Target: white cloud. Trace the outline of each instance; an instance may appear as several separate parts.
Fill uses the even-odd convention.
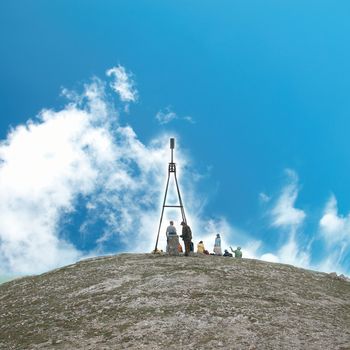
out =
[[[61,212],[68,212],[72,210],[74,196],[78,193],[88,193],[92,188],[96,173],[90,161],[82,150],[84,146],[94,146],[85,143],[82,139],[86,134],[85,123],[86,113],[72,109],[58,113],[54,119],[50,117],[51,112],[47,111],[43,112],[42,117],[43,122],[39,123],[30,122],[26,127],[21,126],[11,132],[7,140],[0,148],[0,157],[2,161],[0,169],[0,232],[1,268],[16,273],[28,273],[32,271],[45,270],[56,265],[61,261],[69,261],[76,260],[79,256],[79,252],[70,244],[64,240],[59,238],[55,233]]]
[[[75,214],[78,198],[83,199],[86,203],[87,215],[78,235],[91,235],[91,228],[99,220],[105,222],[96,240],[95,252],[103,252],[106,244],[115,241],[124,242],[126,250],[132,250],[136,244],[145,251],[150,251],[153,244],[158,217],[160,194],[167,168],[168,154],[168,134],[156,139],[146,146],[140,142],[131,127],[124,127],[117,124],[117,114],[106,101],[104,84],[95,78],[91,84],[86,85],[84,93],[60,111],[43,110],[35,121],[31,121],[14,129],[0,145],[0,274],[24,274],[40,272],[75,261],[85,255],[94,252],[82,252],[79,247],[74,246],[67,235],[62,220]],[[186,162],[184,156],[182,164]]]
[[[134,85],[135,84],[132,78],[132,74],[130,73],[128,74],[123,66],[119,65],[108,70],[107,70],[106,74],[110,77],[114,77],[114,81],[110,85],[113,90],[120,96],[121,101],[126,102],[136,102],[138,97],[138,93]]]
[[[327,203],[322,217],[319,223],[322,235],[326,242],[330,244],[338,243],[343,242],[350,243],[350,214],[345,217],[338,215],[337,201],[334,195],[332,195]]]
[[[348,266],[344,267],[343,263],[343,259],[348,249],[349,248],[342,245],[342,247],[327,252],[326,256],[317,264],[316,269],[321,271],[330,273],[331,272],[336,272],[339,274],[343,274],[349,276],[349,271]]]
[[[268,203],[271,199],[271,197],[266,194],[267,193],[262,192],[260,193],[259,194],[259,200],[264,203]]]
[[[333,194],[327,202],[322,216],[319,222],[320,234],[326,244],[325,258],[319,263],[319,268],[323,271],[329,272],[336,271],[340,273],[347,273],[342,266],[343,260],[345,256],[348,252],[350,247],[350,213],[346,216],[342,216],[338,213],[337,200]]]
[[[276,263],[279,263],[280,261],[279,257],[274,254],[270,253],[266,253],[262,255],[261,255],[260,259],[264,261]]]
[[[169,160],[168,139],[177,135],[163,135],[154,139],[147,145],[141,142],[131,127],[118,124],[118,112],[106,101],[106,84],[95,78],[81,94],[65,91],[65,95],[73,99],[61,111],[43,110],[38,118],[12,130],[6,139],[0,143],[0,274],[24,274],[37,273],[70,263],[86,256],[105,253],[107,247],[116,242],[122,243],[124,251],[151,252],[154,247],[167,174],[167,164]],[[274,252],[266,252],[261,256],[262,242],[251,238],[249,234],[236,228],[223,217],[213,219],[204,217],[203,208],[207,199],[195,190],[195,183],[201,179],[189,171],[190,158],[177,147],[175,156],[177,160],[179,183],[188,221],[192,227],[195,245],[202,239],[208,250],[212,251],[216,234],[221,233],[223,249],[241,245],[244,257],[289,263],[309,267],[309,250],[301,247],[298,241],[298,233],[306,217],[304,211],[295,207],[298,191],[298,176],[293,170],[287,170],[288,182],[271,211],[272,225],[277,228],[284,228],[287,232],[287,240]],[[335,233],[337,243],[342,244],[340,252],[345,252],[350,218],[338,216],[335,197],[329,201],[320,223],[324,237],[330,241]],[[90,251],[82,251],[80,246],[74,246],[72,237],[66,234],[64,222],[77,213],[78,201],[83,201],[86,213],[76,233],[94,241]],[[166,210],[160,234],[159,248],[165,249],[165,228],[170,219],[174,220],[180,232],[180,210]],[[322,266],[326,268],[340,262],[341,254],[329,256]],[[177,196],[172,183],[168,201],[177,201]],[[259,195],[270,203],[265,196]],[[120,93],[113,84],[113,89]]]
[[[37,273],[70,263],[87,256],[106,253],[113,242],[115,248],[127,251],[150,252],[154,248],[170,153],[168,146],[170,135],[165,134],[150,141],[148,145],[143,144],[130,126],[121,126],[118,121],[118,113],[108,101],[105,83],[95,77],[82,94],[64,89],[63,94],[72,100],[60,111],[43,110],[36,119],[14,129],[0,145],[0,274],[14,275]],[[181,153],[181,146],[175,150],[179,172],[178,178],[185,206],[193,209],[186,213],[190,219],[206,200],[194,193],[194,178],[187,168],[188,157]],[[108,75],[117,77],[111,87],[126,101],[135,100],[136,93],[122,66],[107,71]],[[180,211],[168,211],[164,217],[159,244],[160,248],[165,249],[165,226],[170,218],[181,222]],[[77,214],[81,223],[73,237],[64,224]],[[90,251],[82,251],[79,244],[75,245],[71,242],[78,241],[80,236],[89,241]],[[177,200],[174,188],[169,191],[169,200]],[[81,207],[83,202],[85,214],[76,211]],[[177,146],[182,143],[177,137]]]
[[[275,252],[267,252],[261,255],[260,259],[272,262],[277,262],[291,264],[297,266],[308,268],[310,267],[310,246],[302,247],[300,236],[301,234],[300,229],[306,217],[306,215],[304,211],[295,207],[295,203],[297,199],[299,190],[298,179],[298,175],[294,170],[286,169],[287,183],[282,190],[281,193],[276,202],[270,211],[269,215],[271,218],[271,225],[276,228],[283,229],[283,232],[278,232],[279,235],[284,235],[279,238],[282,242]],[[267,202],[270,201],[270,197],[265,198],[265,194],[261,193],[259,194],[260,200]]]
[[[276,227],[297,227],[302,224],[306,216],[305,212],[303,210],[295,208],[295,204],[298,194],[298,177],[295,171],[288,169],[287,168],[286,172],[288,176],[289,182],[284,188],[275,206],[272,211],[272,225]]]
[[[160,110],[156,115],[156,118],[161,125],[169,123],[175,119],[179,118],[178,117],[175,113],[168,108],[164,111]]]
[[[270,252],[262,254],[259,259],[270,262],[288,264],[300,267],[306,268],[310,268],[310,259],[311,259],[309,247],[302,249],[299,247],[300,243],[298,242],[294,233],[290,233],[287,241],[277,249],[277,251],[273,253]]]
[[[182,119],[192,124],[195,124],[195,119],[194,121],[193,117],[189,116],[185,116],[183,117],[182,118]]]
[[[169,123],[175,120],[183,120],[193,124],[195,123],[194,119],[190,116],[181,117],[176,114],[176,113],[172,111],[170,107],[166,107],[165,109],[158,111],[158,112],[155,117],[159,124],[164,125]]]
[[[335,271],[346,274],[343,264],[350,245],[350,214],[344,217],[338,214],[337,201],[334,195],[331,196],[326,205],[322,216],[319,222],[319,228],[320,234],[326,243],[326,248],[321,252],[322,257],[318,262],[311,259],[312,245],[315,237],[302,234],[302,227],[307,215],[304,211],[295,207],[296,202],[299,190],[298,177],[295,171],[289,169],[286,172],[288,178],[288,182],[281,192],[280,196],[273,207],[270,212],[271,222],[272,226],[283,230],[283,232],[278,232],[278,240],[282,242],[275,251],[263,253],[260,258],[267,261],[285,263],[301,267],[314,269],[327,272]]]
[[[291,233],[287,242],[279,249],[278,254],[279,260],[284,263],[290,264],[296,266],[307,268],[310,268],[310,254],[309,247],[304,248],[304,249],[300,247],[300,242],[297,241],[296,234]]]

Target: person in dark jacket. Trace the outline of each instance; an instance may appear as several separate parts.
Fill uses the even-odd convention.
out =
[[[192,234],[191,229],[187,224],[185,221],[181,222],[182,228],[182,235],[179,236],[183,239],[185,247],[185,256],[188,256],[190,252],[190,247],[192,239]]]
[[[232,257],[232,254],[227,251],[229,250],[225,249],[223,256],[226,257]]]

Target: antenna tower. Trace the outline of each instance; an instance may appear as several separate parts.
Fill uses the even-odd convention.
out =
[[[158,244],[160,231],[163,218],[164,210],[166,208],[172,207],[173,208],[180,208],[183,222],[187,223],[183,204],[177,179],[176,172],[176,165],[173,161],[173,153],[175,146],[175,140],[174,138],[170,138],[171,160],[168,167],[168,176],[166,185],[165,192],[162,209],[160,219],[157,237],[154,252],[156,252]],[[180,205],[167,205],[166,202],[169,184],[169,182],[171,174],[174,174],[174,177],[178,196],[179,204]]]

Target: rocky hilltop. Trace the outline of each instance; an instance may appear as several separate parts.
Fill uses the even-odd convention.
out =
[[[148,254],[122,254],[120,255],[87,260],[37,276],[22,278],[0,285],[0,349],[224,349],[350,349],[350,283],[334,275],[300,269],[287,265],[269,263],[255,260],[207,256],[174,257]]]

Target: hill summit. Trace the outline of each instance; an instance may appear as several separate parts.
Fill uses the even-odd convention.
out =
[[[122,254],[114,256],[103,257],[86,260],[38,276],[26,277],[0,285],[0,349],[212,349],[216,348],[229,349],[350,349],[350,283],[334,275],[306,270],[287,265],[265,262],[256,260],[194,255],[189,257],[146,254]]]

